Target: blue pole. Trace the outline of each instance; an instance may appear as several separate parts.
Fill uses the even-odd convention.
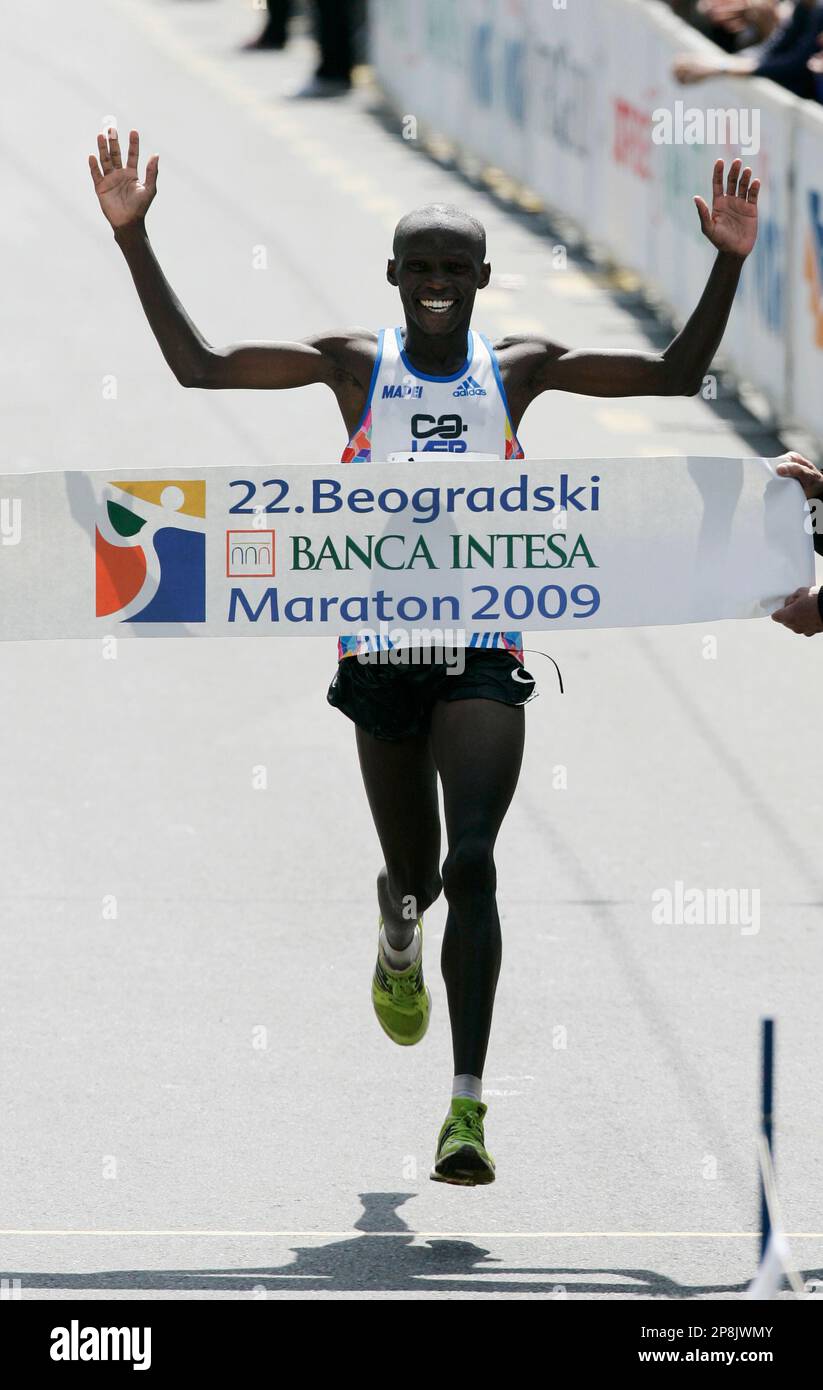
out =
[[[761,1130],[771,1155],[773,1156],[774,1071],[774,1020],[765,1017],[762,1021],[761,1040]],[[770,1232],[770,1221],[762,1173],[760,1179],[760,1229],[761,1233],[760,1254],[761,1260],[768,1243]]]

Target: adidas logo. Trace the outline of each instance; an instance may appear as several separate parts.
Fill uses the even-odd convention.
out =
[[[486,390],[480,386],[470,374],[452,393],[454,397],[458,397],[487,396]]]

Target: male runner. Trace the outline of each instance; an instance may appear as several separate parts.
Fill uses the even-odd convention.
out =
[[[349,438],[343,461],[379,460],[405,449],[415,433],[421,440],[441,414],[459,415],[468,450],[506,458],[523,457],[515,432],[527,407],[541,392],[554,389],[602,397],[696,394],[723,335],[744,260],[756,242],[758,181],[735,159],[724,188],[723,160],[714,165],[712,209],[695,197],[703,232],[718,252],[698,307],[664,352],[573,350],[543,336],[509,336],[494,346],[470,328],[475,295],[490,282],[484,228],[458,208],[436,205],[407,214],[397,226],[386,277],[399,291],[406,326],[377,333],[359,328],[314,334],[298,342],[252,342],[215,349],[191,322],[163,276],[147,237],[144,218],[156,192],[158,157],[153,155],[139,181],[137,132],[132,131],[124,167],[116,132],[111,129],[88,162],[98,198],[132,274],[143,308],[166,361],[183,387],[284,389],[324,382],[334,392]],[[405,1046],[420,1041],[428,1025],[430,999],[423,980],[421,915],[444,889],[448,909],[441,961],[448,999],[455,1070],[451,1107],[439,1135],[432,1178],[467,1185],[494,1181],[494,1164],[484,1145],[482,1079],[501,955],[501,934],[496,902],[495,841],[518,780],[524,741],[523,705],[534,683],[523,669],[520,633],[498,633],[470,639],[464,672],[450,675],[446,664],[371,664],[353,636],[340,638],[338,672],[327,697],[354,720],[363,780],[385,862],[376,882],[381,921],[372,996],[379,1023],[393,1040]],[[441,875],[437,776],[442,783],[448,848]],[[414,386],[425,389],[425,409]]]

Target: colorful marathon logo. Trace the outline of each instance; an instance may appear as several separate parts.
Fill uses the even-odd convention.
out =
[[[116,481],[106,487],[95,537],[97,617],[117,614],[122,622],[173,623],[204,622],[206,615],[205,520],[205,480]]]

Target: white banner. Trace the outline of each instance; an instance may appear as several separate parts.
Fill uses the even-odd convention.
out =
[[[779,478],[765,459],[691,458],[556,460],[484,464],[449,460],[375,464],[157,470],[15,474],[0,479],[0,639],[123,636],[271,636],[286,633],[387,635],[393,640],[463,642],[466,632],[600,628],[756,617],[772,612],[794,588],[813,583],[814,559],[803,491],[794,480]]]

